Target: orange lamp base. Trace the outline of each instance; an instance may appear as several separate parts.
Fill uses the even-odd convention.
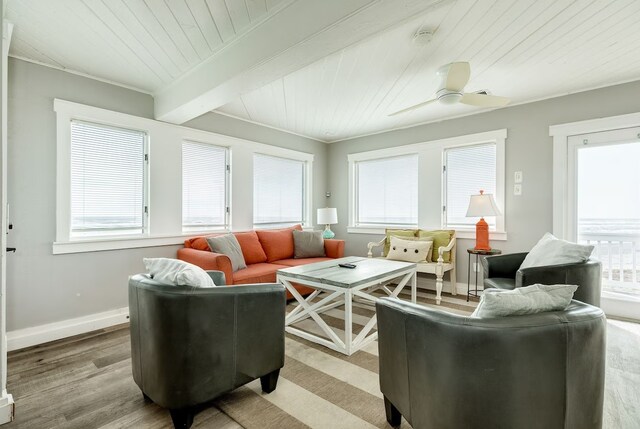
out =
[[[489,244],[489,226],[485,220],[482,218],[476,223],[476,243],[475,250],[483,250],[487,251],[492,249]]]

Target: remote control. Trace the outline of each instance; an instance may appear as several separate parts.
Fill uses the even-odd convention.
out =
[[[356,266],[355,264],[347,263],[341,263],[337,265],[341,266],[339,267],[352,269],[356,268]]]

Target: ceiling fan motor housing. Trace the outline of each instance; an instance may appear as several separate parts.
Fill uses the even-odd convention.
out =
[[[438,91],[436,95],[439,102],[443,104],[455,104],[459,102],[463,95],[461,92],[451,91],[445,88],[443,88]]]

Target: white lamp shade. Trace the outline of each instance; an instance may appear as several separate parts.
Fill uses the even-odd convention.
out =
[[[482,193],[478,195],[472,195],[470,201],[466,217],[475,217],[496,216],[500,216],[501,214],[495,202],[494,198],[492,194],[484,194]]]
[[[337,224],[338,220],[337,219],[337,208],[319,208],[317,211],[317,220],[318,224],[322,224],[326,225],[333,224]]]

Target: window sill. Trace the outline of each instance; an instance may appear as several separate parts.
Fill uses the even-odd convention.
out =
[[[359,227],[348,227],[346,232],[353,234],[360,234],[381,235],[385,235],[385,228]],[[475,230],[456,230],[456,237],[459,239],[475,239]],[[490,231],[490,240],[501,241],[507,241],[507,232]],[[403,228],[398,226],[398,229],[416,229],[418,228],[409,227]]]
[[[138,248],[179,245],[183,244],[185,239],[189,237],[193,237],[206,234],[228,232],[225,230],[220,230],[210,231],[190,232],[181,235],[167,236],[154,236],[144,237],[140,236],[130,237],[121,237],[95,238],[62,242],[53,242],[52,251],[53,255],[103,251],[118,250]]]

